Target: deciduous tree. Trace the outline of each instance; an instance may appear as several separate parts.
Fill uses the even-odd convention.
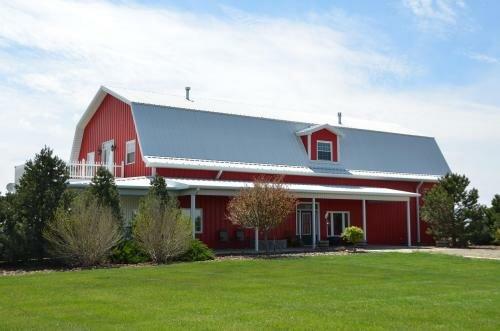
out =
[[[232,223],[243,227],[252,228],[256,228],[264,232],[264,239],[266,243],[266,251],[268,251],[268,235],[270,230],[281,224],[294,209],[296,202],[296,198],[288,191],[283,183],[283,177],[274,177],[276,178],[262,176],[255,180],[252,187],[242,189],[229,203],[228,208],[228,217]]]
[[[118,244],[122,236],[119,222],[116,218],[111,207],[102,204],[93,196],[84,192],[75,197],[70,204],[70,208],[64,208],[63,204],[57,211],[54,219],[49,222],[44,230],[43,234],[49,244],[49,250],[54,257],[61,258],[69,264],[74,264],[84,266],[98,265],[106,261],[110,254],[112,249]]]
[[[192,230],[190,220],[184,215],[179,207],[176,199],[168,199],[164,193],[166,192],[166,186],[164,180],[160,177],[156,177],[156,180],[146,197],[141,200],[135,220],[133,235],[142,250],[156,263],[168,263],[184,253],[189,249],[192,238]]]

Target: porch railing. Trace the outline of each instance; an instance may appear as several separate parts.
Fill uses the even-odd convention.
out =
[[[124,162],[121,162],[121,164],[106,164],[97,162],[89,163],[84,159],[80,161],[72,161],[67,163],[69,173],[69,177],[73,179],[89,179],[93,178],[96,173],[98,168],[103,167],[107,169],[115,177],[124,177]]]

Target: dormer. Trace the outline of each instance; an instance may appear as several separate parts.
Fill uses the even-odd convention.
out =
[[[319,124],[317,125],[313,125],[297,132],[296,133],[300,138],[308,155],[310,160],[321,162],[332,162],[334,163],[339,162],[339,145],[342,134],[339,129],[328,124]]]

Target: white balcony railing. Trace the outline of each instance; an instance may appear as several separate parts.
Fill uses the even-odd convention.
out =
[[[118,164],[89,163],[86,162],[84,158],[80,161],[72,161],[67,163],[69,173],[69,177],[73,179],[89,179],[93,178],[96,173],[98,168],[105,167],[116,178],[120,177],[124,177],[124,163]]]

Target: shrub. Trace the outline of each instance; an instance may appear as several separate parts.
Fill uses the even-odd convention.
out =
[[[363,240],[364,234],[362,229],[358,227],[354,226],[350,226],[350,227],[345,228],[342,234],[342,238],[347,242],[352,244],[354,248],[354,251],[356,251],[356,245]]]
[[[98,265],[106,261],[112,250],[121,240],[121,232],[118,220],[114,217],[113,210],[109,207],[100,204],[88,194],[80,194],[71,203],[70,209],[60,207],[56,212],[56,216],[45,228],[43,234],[49,245],[49,251],[54,257],[61,258],[67,263],[75,265],[86,266]]]
[[[118,263],[132,264],[143,263],[149,261],[149,257],[138,245],[134,240],[128,239],[130,240],[124,240],[112,250],[111,261]]]
[[[193,239],[190,244],[189,249],[182,255],[179,258],[180,261],[189,261],[187,262],[200,261],[213,260],[215,257],[213,250],[207,247],[204,243],[197,239]]]
[[[160,197],[150,192],[141,202],[136,217],[136,221],[134,231],[134,235],[140,248],[156,263],[167,263],[186,252],[189,248],[192,239],[191,224],[189,219],[183,215],[177,205],[177,201],[173,199],[165,201]]]

